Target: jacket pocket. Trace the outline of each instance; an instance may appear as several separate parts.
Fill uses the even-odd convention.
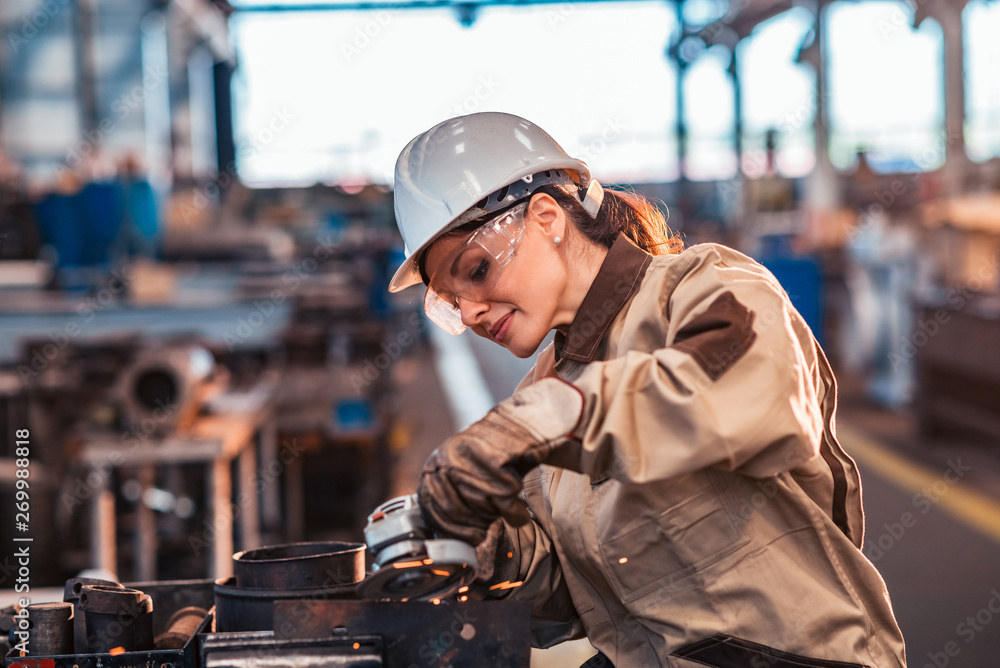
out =
[[[811,658],[778,650],[764,645],[724,634],[717,634],[706,639],[684,646],[669,656],[690,660],[714,668],[789,668],[868,668],[863,664]]]
[[[654,591],[672,588],[678,593],[698,584],[699,580],[688,577],[705,569],[748,543],[749,539],[736,517],[728,512],[723,496],[709,473],[681,478],[673,481],[672,497],[681,501],[672,504],[653,519],[603,541],[601,549],[610,579],[624,602],[630,602]],[[646,501],[655,503],[656,497],[651,495]]]

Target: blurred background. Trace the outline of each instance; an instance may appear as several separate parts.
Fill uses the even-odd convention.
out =
[[[603,184],[642,192],[659,203],[687,244],[721,241],[755,257],[775,273],[820,340],[840,381],[840,437],[863,471],[868,526],[865,550],[886,579],[913,665],[989,666],[1000,650],[1000,484],[1000,41],[1000,4],[992,0],[694,0],[658,1],[432,0],[316,2],[249,0],[3,0],[0,17],[0,508],[0,546],[27,531],[33,538],[32,586],[55,586],[87,568],[132,581],[229,576],[233,551],[299,540],[359,540],[367,514],[385,498],[414,491],[421,462],[434,447],[508,394],[531,365],[468,335],[443,336],[423,319],[420,289],[389,296],[385,285],[404,255],[392,213],[392,169],[405,142],[444,118],[490,109],[519,114],[544,127],[571,155],[586,158]],[[21,448],[30,451],[31,527],[20,529],[14,507]],[[546,665],[569,665],[592,652],[584,640]],[[0,588],[14,589],[16,569],[12,555],[0,564]]]

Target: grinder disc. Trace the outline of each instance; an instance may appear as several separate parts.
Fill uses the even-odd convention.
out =
[[[473,580],[475,573],[468,565],[450,564],[425,564],[420,561],[411,561],[386,565],[364,579],[358,586],[358,592],[361,597],[367,599],[424,600],[448,597]]]
[[[462,542],[448,539],[432,539],[423,542],[426,554],[415,556],[411,555],[382,565],[358,585],[358,594],[365,599],[426,600],[451,596],[464,586],[471,584],[476,574],[477,562],[474,548]]]

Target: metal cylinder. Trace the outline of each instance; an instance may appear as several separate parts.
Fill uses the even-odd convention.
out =
[[[29,624],[27,649],[30,656],[47,656],[66,655],[74,653],[74,632],[73,623],[74,611],[72,603],[66,602],[51,602],[28,605],[27,608]]]
[[[165,434],[184,423],[196,413],[216,369],[215,359],[209,351],[196,345],[164,345],[142,350],[131,365],[121,375],[117,389],[124,422],[134,427],[140,426],[144,433]]]
[[[73,604],[75,612],[73,619],[74,647],[73,654],[82,654],[88,652],[86,616],[79,608],[79,602],[80,594],[84,585],[101,585],[122,588],[121,584],[117,582],[95,578],[80,577],[68,579],[65,584],[64,601]]]
[[[233,557],[237,585],[242,588],[265,589],[295,589],[342,585],[360,582],[365,576],[365,544],[327,541],[294,543],[264,547],[237,553]]]
[[[86,617],[88,651],[92,653],[107,653],[113,650],[134,651],[138,648],[138,643],[143,640],[143,632],[140,628],[139,620],[145,610],[144,595],[141,591],[122,587],[112,587],[100,585],[84,585],[81,590],[79,605]]]
[[[86,577],[77,577],[66,580],[63,600],[73,602],[78,601],[82,590],[82,587],[86,585],[99,585],[109,587],[123,588],[123,585],[117,582],[103,579]]]
[[[156,650],[167,649],[181,649],[193,636],[208,613],[205,609],[194,606],[189,606],[176,611],[167,622],[166,630],[155,638],[154,646]]]
[[[215,580],[215,618],[216,632],[260,631],[273,630],[273,609],[276,601],[286,600],[357,599],[356,584],[327,585],[313,588],[271,589],[255,589],[236,586],[235,578]]]

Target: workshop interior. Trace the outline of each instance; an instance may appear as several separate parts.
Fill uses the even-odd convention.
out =
[[[468,332],[452,338],[427,321],[421,287],[389,294],[389,280],[406,255],[393,212],[393,161],[409,140],[442,119],[482,111],[509,111],[539,123],[608,188],[640,192],[658,204],[686,245],[723,242],[771,270],[822,345],[839,381],[838,437],[861,471],[867,526],[864,552],[883,574],[913,665],[991,666],[1000,647],[1000,418],[1000,4],[994,0],[285,0],[4,0],[0,5],[0,626],[5,668],[131,668],[505,666],[576,667],[595,653],[585,638],[544,651],[530,648],[526,605],[474,596],[475,547],[435,534],[424,522],[414,497],[422,464],[434,448],[508,396],[532,366]]]

